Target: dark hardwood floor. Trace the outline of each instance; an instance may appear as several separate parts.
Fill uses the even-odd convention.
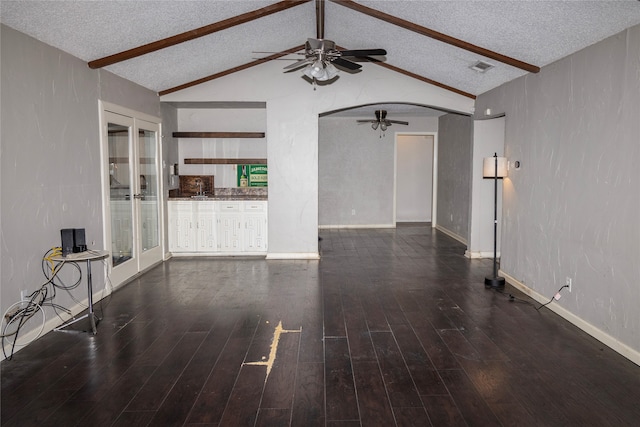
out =
[[[175,258],[155,268],[96,305],[102,317],[96,337],[85,333],[51,332],[2,363],[1,417],[3,426],[365,426],[635,426],[640,424],[640,368],[549,311],[507,285],[506,291],[523,300],[509,301],[508,296],[484,288],[484,276],[491,273],[491,260],[466,260],[462,244],[426,226],[405,225],[394,229],[358,230],[320,230],[322,261],[286,261],[227,258]]]

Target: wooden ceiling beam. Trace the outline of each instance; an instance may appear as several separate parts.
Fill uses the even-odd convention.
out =
[[[400,27],[457,47],[495,60],[532,73],[538,73],[541,69],[536,66],[501,54],[436,31],[368,7],[355,2],[352,0],[331,0],[332,2]]]
[[[215,23],[163,39],[102,58],[91,61],[87,64],[90,68],[95,69],[104,67],[150,53],[156,51],[201,37],[261,18],[299,5],[312,0],[284,0],[265,7],[220,21]]]
[[[249,63],[236,67],[190,82],[171,88],[159,92],[158,94],[161,96],[181,90],[209,81],[258,65],[268,61],[274,60],[289,54],[304,50],[305,46],[304,45],[300,45],[293,48],[258,59]]]
[[[377,61],[372,61],[377,65],[399,73],[404,75],[424,82],[447,90],[464,96],[475,100],[477,96],[472,94],[436,81],[430,79],[420,75],[412,73],[408,71],[398,67],[392,65],[385,62]]]

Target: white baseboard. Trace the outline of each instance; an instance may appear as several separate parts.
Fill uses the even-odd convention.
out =
[[[549,309],[596,339],[636,364],[640,366],[640,351],[634,349],[579,317],[557,303],[554,299],[551,303],[546,306]],[[543,305],[549,301],[549,297],[540,294],[525,285],[503,271],[499,271],[500,275],[505,278],[508,283]]]
[[[447,229],[439,225],[436,225],[435,229],[447,235],[464,244],[464,245],[468,245],[468,243],[466,239]]]
[[[492,251],[491,252],[481,251],[472,251],[466,250],[465,253],[465,257],[472,259],[479,259],[490,258],[492,259],[494,255]],[[500,256],[500,252],[497,252],[496,256],[499,260]]]
[[[268,253],[266,257],[267,260],[319,260],[320,256],[318,252],[313,252],[311,253]]]
[[[359,225],[323,225],[317,227],[320,229],[363,229],[396,228],[394,224],[361,224]]]

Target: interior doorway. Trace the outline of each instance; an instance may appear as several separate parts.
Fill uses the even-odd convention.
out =
[[[396,171],[395,188],[395,223],[412,222],[430,222],[435,227],[435,218],[436,160],[436,152],[437,146],[435,133],[397,133],[395,153],[396,161],[395,167]]]

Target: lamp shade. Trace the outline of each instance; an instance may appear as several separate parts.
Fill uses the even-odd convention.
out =
[[[495,171],[496,163],[497,158],[497,178],[503,178],[507,176],[507,157],[495,157],[485,157],[483,160],[483,178],[494,178],[496,175],[496,169]]]
[[[325,81],[329,80],[333,78],[338,74],[338,70],[331,63],[319,60],[317,60],[308,66],[304,71],[305,75],[318,81]]]

